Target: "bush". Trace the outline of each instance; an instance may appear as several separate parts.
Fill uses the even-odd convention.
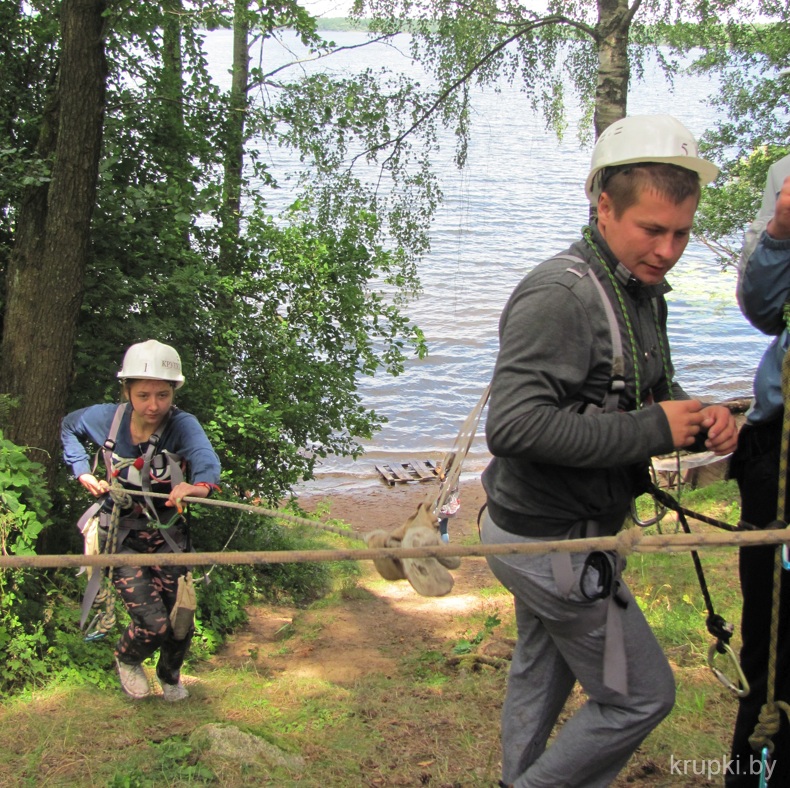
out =
[[[45,659],[47,640],[44,628],[45,596],[40,573],[27,569],[13,569],[0,574],[0,651],[6,655],[0,666],[0,694],[4,694],[14,687],[37,681],[46,673]],[[48,523],[49,500],[42,466],[27,457],[26,450],[5,439],[0,430],[0,550],[3,555],[32,555],[40,532]]]
[[[0,573],[0,649],[7,657],[0,664],[0,696],[52,682],[64,681],[104,686],[112,681],[112,653],[120,628],[100,641],[86,642],[79,628],[79,599],[85,584],[72,570],[40,571],[21,569]],[[223,644],[227,636],[247,622],[246,607],[257,600],[304,606],[330,592],[335,573],[353,571],[350,567],[324,563],[291,563],[287,564],[245,564],[195,568],[193,572],[198,588],[196,632],[191,655],[195,659],[207,658]],[[38,535],[50,522],[46,514],[50,506],[41,466],[29,460],[24,449],[4,440],[0,432],[0,545],[4,554],[34,554]],[[190,516],[191,539],[199,551],[281,551],[321,547],[320,533],[282,527],[275,520],[219,507],[193,506]],[[125,626],[127,615],[116,598],[119,627]],[[55,530],[65,531],[67,523],[61,522]],[[79,508],[76,500],[69,510]]]

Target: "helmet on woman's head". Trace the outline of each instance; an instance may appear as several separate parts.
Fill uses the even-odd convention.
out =
[[[671,115],[634,115],[614,122],[604,130],[597,141],[592,155],[591,168],[585,183],[585,191],[591,204],[595,205],[602,190],[602,174],[605,169],[622,165],[641,163],[662,163],[673,164],[697,173],[702,184],[707,184],[717,177],[719,169],[716,165],[700,157],[696,140],[686,127]]]
[[[183,385],[185,379],[182,373],[181,361],[179,355],[175,349],[156,340],[150,340],[132,345],[127,350],[124,357],[122,367],[117,376],[120,380],[135,379],[148,379],[161,380],[172,383],[177,390]]]

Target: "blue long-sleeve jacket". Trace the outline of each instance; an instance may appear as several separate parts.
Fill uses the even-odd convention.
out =
[[[781,417],[783,406],[781,387],[781,372],[783,358],[790,342],[783,318],[783,305],[790,295],[790,240],[776,240],[761,228],[756,245],[748,258],[743,261],[738,284],[738,299],[742,312],[752,325],[764,333],[775,337],[761,358],[754,380],[754,400],[746,418],[751,423],[762,423]],[[760,229],[760,219],[754,224]],[[762,228],[766,223],[763,218]]]
[[[188,480],[193,484],[200,482],[218,485],[221,469],[219,459],[197,419],[189,413],[174,408],[161,433],[157,452],[167,451],[180,456],[188,465]],[[61,439],[63,447],[63,458],[77,478],[83,474],[91,472],[91,456],[86,445],[93,444],[98,448],[102,447],[109,434],[114,416],[118,406],[114,404],[98,404],[72,412],[63,419],[61,427]],[[119,459],[130,459],[138,457],[145,453],[148,444],[134,444],[131,437],[130,426],[131,405],[127,405],[117,433],[113,455]],[[131,467],[123,473],[122,482],[138,487],[133,477],[135,469]]]
[[[770,167],[760,210],[755,220],[746,232],[740,260],[737,297],[741,310],[749,322],[765,334],[777,337],[766,350],[758,366],[754,382],[754,399],[747,416],[749,423],[762,423],[781,417],[783,406],[781,387],[781,368],[784,355],[790,342],[782,317],[783,306],[790,292],[790,241],[773,239],[766,233],[766,227],[774,213],[777,196],[786,177],[790,175],[790,154],[776,162]]]

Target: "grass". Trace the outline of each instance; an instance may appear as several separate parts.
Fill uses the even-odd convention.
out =
[[[389,668],[363,669],[355,680],[340,683],[321,675],[319,658],[311,675],[283,669],[332,635],[352,604],[362,616],[376,607],[370,589],[384,588],[363,564],[339,578],[333,594],[294,616],[269,642],[252,646],[247,657],[233,665],[212,663],[190,666],[199,683],[189,686],[192,696],[186,703],[169,705],[153,699],[132,705],[118,691],[79,686],[48,687],[7,701],[0,711],[0,788],[63,786],[133,788],[212,785],[317,788],[355,786],[432,786],[436,788],[491,788],[499,778],[499,720],[507,670],[451,658],[485,650],[516,636],[510,599],[494,581],[475,592],[478,604],[445,620],[453,635],[437,639],[431,622],[404,617],[415,626],[381,646]],[[727,751],[737,703],[705,666],[711,636],[706,631],[704,605],[689,554],[652,554],[629,556],[626,578],[671,661],[678,686],[677,703],[671,715],[647,738],[615,785],[620,786],[716,785],[715,777],[670,775],[670,758],[719,762]],[[303,766],[258,759],[203,757],[190,736],[198,727],[212,723],[231,725],[278,747],[286,757],[303,759]],[[737,651],[740,610],[736,550],[724,549],[700,554],[716,611],[737,625],[732,644]],[[730,482],[684,495],[687,508],[737,521],[737,492]],[[358,659],[350,641],[340,642],[333,657]],[[563,714],[567,717],[584,698],[577,689]],[[693,522],[693,530],[710,528]],[[664,533],[675,526],[664,522]]]

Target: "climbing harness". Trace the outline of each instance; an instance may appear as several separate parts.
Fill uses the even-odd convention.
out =
[[[729,643],[734,627],[714,611],[713,603],[708,589],[699,555],[696,550],[691,550],[691,556],[708,614],[705,625],[715,639],[708,652],[708,665],[719,681],[738,697],[743,697],[749,693],[749,686],[736,656]],[[594,251],[616,294],[625,325],[631,349],[635,379],[635,406],[638,411],[642,406],[640,380],[636,341],[630,317],[625,305],[621,288],[609,267],[603,259],[589,227],[585,227],[583,235],[589,247]],[[651,467],[652,478],[647,491],[651,493],[656,504],[656,515],[648,520],[640,520],[636,515],[635,505],[632,501],[632,516],[637,525],[644,526],[659,523],[667,509],[675,510],[685,533],[692,534],[683,509],[669,494],[660,490],[655,482],[657,477]],[[668,354],[655,305],[651,299],[651,306],[664,373],[667,378],[669,397],[673,397]],[[715,654],[728,655],[737,676],[736,682],[731,681],[714,663]],[[676,451],[676,456],[680,466],[679,455]]]
[[[184,518],[181,506],[167,522],[161,522],[153,499],[151,483],[152,468],[156,471],[162,471],[167,463],[171,488],[184,480],[180,457],[168,451],[156,452],[160,436],[170,417],[169,412],[157,431],[149,437],[147,449],[143,455],[134,459],[128,458],[115,462],[113,454],[120,425],[129,405],[121,402],[116,409],[108,436],[94,462],[94,472],[101,452],[110,489],[85,511],[77,524],[85,540],[85,550],[114,554],[130,532],[144,528],[157,528],[172,552],[182,552],[182,548],[167,530]],[[112,582],[113,568],[109,567],[106,573],[90,571],[82,602],[80,626],[85,631],[84,638],[88,641],[102,639],[114,628],[116,621],[114,596]],[[121,511],[132,509],[136,506],[128,491],[117,481],[123,469],[132,469],[139,472],[143,501],[132,515],[121,516]],[[110,512],[102,511],[109,495],[114,504]],[[100,609],[87,626],[86,622],[93,606]],[[107,532],[103,540],[98,538],[99,528]]]

